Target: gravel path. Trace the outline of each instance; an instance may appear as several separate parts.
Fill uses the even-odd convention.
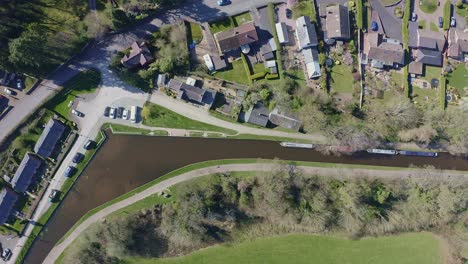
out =
[[[156,193],[160,192],[176,184],[203,176],[218,173],[222,173],[234,171],[242,172],[243,171],[271,171],[278,168],[279,164],[269,163],[259,163],[255,164],[235,164],[215,166],[193,170],[163,181],[151,187],[128,198],[105,208],[88,218],[77,227],[73,231],[64,241],[54,247],[46,258],[43,263],[49,264],[53,264],[64,250],[84,231],[93,224],[98,222],[114,212],[130,205]],[[329,168],[304,166],[297,166],[296,169],[302,171],[306,174],[314,175],[312,174],[327,176],[344,178],[342,177],[395,177],[399,178],[404,177],[410,177],[419,178],[432,177],[434,173],[440,178],[468,178],[468,174],[463,172],[449,171],[431,171],[422,169],[418,170],[389,170],[367,169],[354,169],[333,167]]]

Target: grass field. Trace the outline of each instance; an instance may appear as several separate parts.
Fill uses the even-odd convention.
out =
[[[213,34],[227,30],[235,27],[233,19],[231,17],[227,17],[227,18],[220,20],[210,24],[210,26],[212,34]]]
[[[154,264],[164,264],[181,263],[193,264],[198,263],[209,264],[221,263],[225,264],[250,263],[303,263],[326,264],[334,263],[351,264],[435,264],[442,263],[442,255],[438,239],[432,233],[410,233],[402,235],[373,238],[366,238],[359,240],[351,240],[335,236],[299,235],[292,235],[264,238],[249,242],[231,245],[217,246],[197,251],[187,256],[174,258],[160,259],[128,258],[125,263]]]
[[[156,127],[175,128],[195,130],[209,131],[216,132],[221,132],[229,134],[234,134],[237,132],[232,130],[219,127],[193,120],[178,114],[170,110],[152,103],[147,103],[144,107],[142,111],[143,120],[143,124]],[[145,112],[149,112],[146,115]]]
[[[241,84],[248,85],[249,81],[247,73],[244,68],[242,60],[238,60],[233,62],[232,62],[230,66],[226,69],[222,71],[219,71],[214,74],[215,77],[229,81]]]
[[[441,75],[441,68],[439,67],[425,65],[424,68],[425,68],[424,73],[424,77],[422,77],[430,83],[433,78],[438,79],[440,79]]]
[[[293,16],[295,19],[302,16],[309,16],[312,22],[316,22],[315,7],[313,6],[313,2],[310,0],[299,0],[299,2],[293,7],[292,8]]]
[[[438,27],[434,22],[430,22],[430,30],[434,32],[439,32],[439,28]]]
[[[431,14],[435,12],[437,8],[437,0],[421,0],[422,2],[421,6],[420,4],[419,6],[422,11],[426,13]]]
[[[234,23],[238,26],[243,24],[249,21],[252,21],[252,19],[249,12],[247,12],[234,16],[233,17]]]
[[[200,43],[203,37],[202,29],[201,28],[199,24],[193,23],[188,23],[189,25],[189,31],[191,39],[193,42]]]
[[[464,97],[464,87],[468,87],[468,71],[463,63],[460,63],[454,71],[448,75],[447,80],[448,80],[448,84],[456,88],[462,97],[463,95]]]
[[[331,92],[347,93],[351,93],[353,92],[353,88],[352,86],[353,82],[353,78],[351,70],[351,66],[343,65],[345,64],[341,64],[339,65],[335,65],[332,67],[331,74],[330,87],[331,85]]]
[[[81,72],[66,83],[63,88],[59,93],[46,103],[46,108],[55,112],[64,118],[69,119],[70,111],[69,102],[74,100],[81,95],[95,92],[98,86],[101,81],[101,75],[99,71],[95,70],[85,70],[87,71]]]

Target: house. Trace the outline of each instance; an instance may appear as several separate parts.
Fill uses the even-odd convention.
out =
[[[289,36],[286,24],[282,22],[280,23],[276,23],[275,25],[278,38],[280,44],[285,44],[289,43]]]
[[[350,27],[349,15],[348,8],[342,5],[336,4],[338,5],[333,5],[326,7],[326,35],[325,42],[332,44],[336,40],[348,40],[351,38]]]
[[[281,111],[277,108],[276,108],[270,113],[269,117],[269,121],[273,124],[278,126],[296,131],[299,131],[302,126],[302,121],[301,121],[292,113]]]
[[[145,42],[137,43],[139,42],[133,42],[131,46],[131,49],[130,54],[124,56],[121,60],[122,65],[128,68],[142,67],[146,66],[151,63],[154,59]]]
[[[56,145],[62,137],[65,131],[66,127],[63,123],[55,119],[51,118],[46,125],[44,130],[40,137],[36,143],[34,149],[35,153],[46,158],[50,157],[55,149]]]
[[[225,59],[219,56],[211,56],[211,57],[214,67],[215,70],[219,70],[223,69],[227,67],[227,64]]]
[[[272,74],[276,74],[278,72],[277,70],[276,61],[274,60],[268,60],[270,61],[265,61],[265,68],[270,69],[270,73]]]
[[[259,38],[255,26],[253,22],[249,22],[241,25],[237,27],[221,32],[214,34],[220,53],[224,54],[226,52],[238,49],[242,46],[250,44],[259,40]]]
[[[264,127],[266,127],[268,123],[269,119],[269,111],[262,103],[258,102],[251,106],[250,108],[245,114],[245,121],[249,123]]]
[[[11,184],[14,190],[21,193],[27,191],[31,183],[36,175],[38,170],[42,164],[42,160],[35,156],[29,153],[27,153],[24,157],[19,166],[11,182]]]
[[[316,78],[320,76],[321,76],[321,72],[320,65],[318,61],[318,53],[317,49],[313,48],[309,48],[307,49],[303,49],[302,52],[304,59],[304,63],[306,67],[306,72],[309,79]]]
[[[201,88],[179,81],[180,80],[171,79],[168,84],[168,88],[176,94],[178,99],[181,99],[193,103],[205,106],[210,109],[213,104],[216,96],[216,91]]]
[[[411,22],[409,26],[409,47],[415,49],[423,48],[432,50],[443,51],[445,46],[446,40],[443,34],[439,32],[430,31],[424,30],[419,30],[417,22]]]
[[[368,61],[371,66],[375,68],[394,67],[398,67],[404,65],[405,52],[401,44],[398,40],[384,38],[382,34],[374,33],[370,33],[365,36],[364,52]]]
[[[442,65],[442,54],[440,51],[425,49],[421,48],[416,51],[416,56],[415,61],[420,62],[423,64],[441,67]]]
[[[307,16],[303,16],[296,19],[296,35],[298,42],[298,46],[300,50],[311,47],[314,47],[318,45],[318,40],[316,31],[315,27],[311,22],[309,17]]]
[[[456,29],[454,28],[450,28],[448,38],[448,43],[447,56],[454,59],[462,61],[468,61],[467,54],[468,56],[468,32],[464,32]]]
[[[413,76],[411,77],[421,76],[423,73],[423,63],[416,61],[411,61],[408,66],[408,72]]]
[[[3,188],[0,192],[0,225],[5,224],[9,218],[14,209],[15,204],[18,198],[18,195],[13,191],[8,188]]]

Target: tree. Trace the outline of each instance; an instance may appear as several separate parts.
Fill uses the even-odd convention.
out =
[[[270,90],[266,89],[261,89],[263,90],[260,90],[259,94],[263,101],[265,102],[269,101],[270,98],[272,94]]]
[[[9,47],[9,60],[15,67],[18,71],[25,72],[32,72],[37,73],[41,72],[42,68],[51,64],[51,58],[47,52],[44,45],[47,41],[47,33],[45,28],[38,24],[34,23],[29,25],[25,31],[17,38],[11,41]]]
[[[326,59],[326,55],[324,53],[320,53],[318,56],[319,63],[321,66],[325,65]]]

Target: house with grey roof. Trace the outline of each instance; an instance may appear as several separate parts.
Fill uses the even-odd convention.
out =
[[[350,26],[349,13],[348,8],[339,4],[334,5],[326,6],[326,19],[324,35],[325,35],[325,42],[329,44],[333,44],[335,40],[349,40],[351,37]]]
[[[287,27],[285,23],[281,22],[280,23],[276,23],[275,26],[278,38],[280,44],[285,44],[289,43],[289,35]]]
[[[141,43],[134,41],[131,46],[131,50],[129,54],[124,56],[121,60],[122,65],[128,68],[144,67],[151,63],[154,59],[152,55],[145,42],[139,42]]]
[[[303,16],[296,19],[296,37],[298,41],[298,46],[300,50],[311,47],[314,47],[318,45],[318,40],[316,30],[314,24],[312,24],[310,18],[307,16]]]
[[[244,118],[246,122],[260,126],[265,127],[267,126],[269,119],[269,110],[261,102],[257,102],[252,106],[249,109],[245,114],[245,118]]]
[[[277,108],[276,108],[270,113],[269,117],[269,121],[274,125],[289,129],[296,131],[300,130],[302,126],[302,121],[299,120],[296,115],[290,112],[282,111]]]
[[[419,76],[423,74],[423,64],[421,62],[415,61],[411,61],[408,66],[408,71],[412,76],[413,77]]]
[[[3,188],[0,192],[0,225],[5,224],[8,220],[14,209],[15,204],[18,199],[18,195],[13,191],[8,188]]]
[[[468,61],[468,32],[464,32],[455,28],[451,27],[449,31],[448,38],[448,43],[447,56],[453,59],[459,60],[464,62]]]
[[[404,65],[405,52],[401,43],[397,40],[385,38],[382,34],[374,33],[373,32],[365,35],[364,52],[368,61],[369,62],[365,62],[369,64],[374,68],[395,67],[399,67]]]
[[[170,90],[176,94],[178,99],[181,99],[193,103],[197,104],[202,105],[208,108],[211,108],[215,100],[216,94],[217,92],[210,89],[205,89],[197,87],[193,85],[188,84],[175,79],[170,79],[167,86]]]
[[[46,125],[43,132],[38,140],[35,145],[34,149],[35,153],[43,157],[47,158],[51,156],[57,144],[60,140],[64,134],[66,127],[63,123],[55,119],[51,118]]]
[[[416,55],[415,61],[420,62],[423,64],[428,65],[441,67],[442,65],[442,54],[440,51],[425,49],[421,48],[416,51],[417,57]]]
[[[42,160],[33,154],[27,153],[24,157],[19,166],[11,182],[12,188],[16,191],[20,193],[27,191],[34,178],[35,178],[38,171],[42,164]]]
[[[321,76],[321,70],[320,65],[318,61],[318,52],[316,48],[308,48],[302,50],[302,54],[304,59],[304,63],[306,68],[306,72],[309,79],[316,78]]]

